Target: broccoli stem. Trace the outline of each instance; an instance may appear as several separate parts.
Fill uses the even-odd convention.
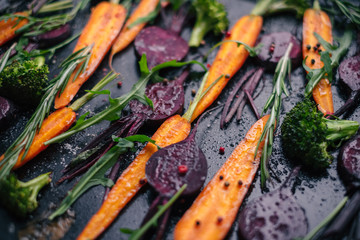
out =
[[[39,192],[43,187],[51,182],[51,178],[50,176],[51,172],[49,172],[44,174],[43,174],[29,181],[25,182],[18,180],[17,185],[21,188],[29,188],[30,192],[31,190],[31,195],[29,199],[31,201],[36,202],[36,199]]]
[[[333,142],[345,140],[349,139],[352,136],[356,133],[359,127],[359,123],[357,121],[341,120],[336,120],[324,119],[324,121],[327,127],[326,138],[328,140]]]
[[[272,4],[273,0],[261,0],[260,2],[259,0],[251,12],[251,15],[256,15],[260,16],[264,15],[267,11],[270,5]]]
[[[188,44],[189,44],[190,47],[198,47],[206,34],[206,33],[210,31],[211,27],[207,22],[199,20],[197,20],[194,27]]]

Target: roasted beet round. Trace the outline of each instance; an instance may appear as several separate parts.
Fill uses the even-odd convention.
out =
[[[71,27],[68,23],[56,29],[54,29],[48,32],[35,36],[31,38],[31,41],[38,43],[40,49],[41,48],[48,48],[52,46],[56,45],[64,41],[71,36]]]
[[[352,91],[356,91],[360,90],[360,55],[356,55],[358,56],[351,57],[341,62],[338,69],[339,69],[339,74],[340,78]]]
[[[239,221],[239,234],[241,239],[252,240],[290,240],[299,237],[303,237],[307,232],[308,226],[306,217],[304,211],[296,202],[291,193],[291,183],[295,180],[299,167],[290,175],[290,177],[281,188],[263,195],[247,204],[240,214]]]
[[[290,57],[292,62],[292,67],[296,67],[300,65],[302,57],[301,52],[301,43],[296,37],[291,34],[287,32],[276,32],[278,33],[273,33],[261,36],[256,44],[262,44],[260,51],[257,57],[264,65],[268,69],[274,70],[277,64],[281,58],[285,53],[288,46],[290,42],[294,44],[290,53]]]
[[[0,130],[3,130],[8,127],[11,122],[15,117],[16,109],[15,105],[10,101],[7,99],[0,96]]]
[[[146,165],[146,177],[149,183],[163,196],[171,197],[186,183],[187,187],[183,193],[183,195],[190,195],[200,190],[206,178],[207,172],[207,163],[205,155],[197,145],[195,139],[195,135],[196,129],[194,129],[192,134],[184,140],[180,142],[161,149],[152,155]]]
[[[358,134],[351,139],[343,146],[339,155],[338,166],[339,172],[344,180],[349,184],[354,185],[354,184],[360,186],[360,134]]]
[[[179,61],[183,59],[186,55],[189,49],[187,42],[175,33],[171,32],[155,26],[151,26],[142,30],[137,36],[134,43],[137,53],[141,56],[146,53],[149,69],[161,63],[166,62],[171,60],[175,60]]]

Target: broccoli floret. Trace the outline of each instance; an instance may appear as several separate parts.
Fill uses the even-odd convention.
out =
[[[334,157],[328,152],[328,147],[336,148],[343,141],[348,139],[356,133],[359,127],[359,123],[355,121],[343,120],[332,120],[325,118],[323,114],[318,111],[316,105],[311,100],[307,99],[298,103],[290,112],[286,114],[284,121],[281,128],[283,150],[286,156],[291,159],[303,164],[310,168],[315,169],[328,167]]]
[[[36,60],[29,60],[21,62],[15,62],[5,68],[0,74],[0,95],[4,96],[10,99],[19,104],[29,106],[36,106],[40,100],[43,94],[43,90],[46,88],[48,79],[47,74],[49,73],[48,66],[40,62]]]
[[[0,201],[3,206],[8,210],[14,214],[19,217],[25,217],[29,213],[33,211],[37,208],[38,204],[37,200],[37,196],[40,190],[46,185],[51,182],[50,172],[41,175],[27,182],[19,181],[15,175],[11,174],[5,179],[0,183],[0,192],[1,196]]]
[[[220,3],[215,0],[195,0],[192,4],[196,12],[196,20],[189,42],[189,46],[194,47],[198,47],[206,34],[210,31],[213,31],[216,35],[226,31],[229,22],[227,18],[227,13],[223,4]]]

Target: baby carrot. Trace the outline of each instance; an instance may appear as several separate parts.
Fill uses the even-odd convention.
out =
[[[24,149],[19,156],[17,162],[12,169],[16,169],[22,166],[32,159],[37,155],[48,147],[44,143],[54,137],[64,132],[75,122],[76,118],[76,114],[72,109],[68,108],[63,108],[54,112],[47,117],[43,122],[41,127],[39,131],[35,136],[24,159],[22,159],[24,153]],[[0,162],[4,158],[4,154],[0,158]]]
[[[324,50],[314,35],[314,32],[318,33],[324,40],[332,44],[332,26],[329,17],[325,12],[321,11],[318,4],[314,4],[314,8],[308,9],[305,12],[303,18],[303,43],[302,47],[303,53],[303,58],[306,59],[306,66],[312,69],[318,69],[323,67],[323,63],[320,59],[320,52]],[[318,109],[325,114],[333,114],[334,112],[333,101],[332,96],[331,85],[327,79],[322,79],[313,90],[313,97],[315,101],[318,105]]]
[[[74,52],[87,46],[93,45],[91,52],[91,56],[85,71],[77,76],[78,68],[74,71],[65,88],[55,99],[55,110],[64,107],[69,104],[80,88],[89,78],[94,72],[110,48],[120,31],[126,16],[126,9],[121,5],[104,1],[98,4],[92,11],[90,18],[81,35],[74,50]]]
[[[221,75],[224,74],[224,77],[221,78],[213,88],[211,88],[198,104],[192,117],[192,121],[196,119],[200,114],[214,102],[228,82],[241,67],[243,65],[249,54],[247,50],[242,46],[238,47],[236,42],[225,42],[221,47],[216,56],[216,57],[209,70],[209,75],[204,90]],[[248,15],[239,19],[230,31],[230,35],[223,40],[234,40],[241,41],[253,47],[260,32],[262,27],[263,19],[261,16],[253,15]]]
[[[140,18],[145,17],[150,13],[154,11],[159,3],[159,0],[141,0],[139,4],[132,14],[131,15],[125,24],[119,35],[115,41],[112,47],[110,57],[110,64],[111,66],[112,59],[115,54],[121,51],[127,47],[135,38],[140,31],[145,27],[146,23],[146,22],[138,24],[130,28],[129,29],[129,25],[130,25]]]
[[[18,18],[16,18],[6,21],[4,20],[0,21],[0,46],[2,46],[2,45],[16,36],[15,31],[19,29],[29,22],[28,21],[27,19],[23,19],[16,25]],[[28,16],[28,13],[26,12],[18,12],[14,14],[17,15]]]
[[[235,219],[239,208],[246,195],[259,167],[261,152],[264,142],[260,144],[256,158],[254,157],[256,147],[269,116],[268,114],[255,123],[248,132],[245,137],[235,149],[229,158],[199,195],[191,206],[177,224],[175,228],[174,239],[204,239],[208,240],[213,239],[221,239],[225,238]]]
[[[78,240],[85,239],[94,239],[97,237],[109,226],[119,213],[146,182],[145,173],[145,168],[147,160],[151,157],[151,155],[157,151],[157,147],[153,143],[148,143],[126,170],[122,174],[107,196],[98,212],[92,217],[81,234],[79,235]],[[171,144],[179,142],[185,139],[189,134],[191,126],[188,120],[178,115],[175,115],[164,122],[151,138],[161,147],[165,147]]]

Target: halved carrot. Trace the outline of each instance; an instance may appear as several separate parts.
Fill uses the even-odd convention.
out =
[[[198,116],[214,102],[228,82],[241,67],[243,65],[249,54],[247,50],[242,46],[238,47],[236,42],[227,42],[222,45],[209,71],[209,75],[204,89],[211,85],[218,77],[224,74],[224,77],[211,88],[198,104],[192,117],[191,121],[195,120]],[[224,40],[236,40],[244,42],[250,46],[254,46],[262,27],[263,19],[261,16],[253,15],[248,15],[239,19],[230,32],[230,36],[225,38]]]
[[[16,19],[12,19],[5,22],[5,20],[1,21],[0,22],[0,46],[2,46],[2,45],[16,36],[15,31],[19,29],[23,26],[28,23],[28,20],[26,19],[21,20],[16,26],[16,24],[18,20],[18,18],[14,18]],[[17,15],[28,16],[28,12],[18,12],[14,14]]]
[[[324,40],[332,44],[333,39],[332,36],[332,27],[331,22],[328,15],[324,12],[319,9],[313,8],[315,9],[307,9],[304,14],[303,21],[303,44],[302,48],[303,52],[303,59],[307,58],[306,60],[306,64],[309,68],[314,69],[323,68],[323,63],[320,59],[319,49],[324,52],[324,48],[320,45],[318,45],[318,41],[314,35],[314,32],[318,33]],[[315,101],[318,105],[318,109],[325,114],[333,114],[334,112],[333,101],[332,96],[331,85],[327,79],[322,79],[318,84],[313,90],[313,97]]]
[[[177,224],[175,228],[174,239],[198,239],[196,240],[204,239],[208,240],[213,239],[221,239],[225,238],[235,219],[239,208],[248,191],[249,188],[256,174],[260,161],[261,153],[264,142],[259,145],[258,153],[255,159],[255,150],[259,140],[269,116],[268,114],[255,123],[248,132],[245,137],[235,149],[229,158],[199,195],[194,202]]]
[[[54,137],[64,132],[75,122],[76,118],[76,114],[72,109],[68,108],[63,108],[54,112],[47,117],[43,122],[41,127],[39,131],[35,136],[27,154],[23,160],[22,158],[24,151],[19,155],[17,162],[12,169],[16,169],[22,166],[32,159],[49,146],[44,144],[44,143]],[[0,158],[0,162],[4,158],[4,154]]]
[[[75,79],[74,78],[78,69],[76,69],[70,78],[63,92],[55,98],[55,110],[64,107],[69,104],[80,88],[89,78],[94,72],[102,60],[110,49],[110,48],[120,31],[124,22],[126,15],[126,9],[121,5],[108,2],[101,2],[93,9],[90,18],[81,35],[73,52],[75,52],[87,46],[93,45],[89,62],[86,70]]]
[[[110,57],[110,64],[111,66],[111,62],[114,55],[119,52],[126,48],[135,38],[140,31],[145,27],[146,23],[141,23],[136,25],[131,28],[128,28],[129,25],[133,23],[140,18],[145,17],[150,13],[154,11],[159,3],[159,0],[141,0],[139,4],[127,21],[112,47]]]
[[[157,152],[157,148],[153,143],[148,143],[126,170],[122,174],[112,188],[107,197],[98,211],[90,220],[83,231],[77,239],[94,239],[97,237],[109,226],[119,213],[146,182],[145,173],[145,169],[146,163],[153,153]],[[176,115],[166,120],[155,133],[152,137],[160,147],[165,147],[171,144],[179,142],[185,139],[189,134],[191,126],[188,120],[178,115]]]

